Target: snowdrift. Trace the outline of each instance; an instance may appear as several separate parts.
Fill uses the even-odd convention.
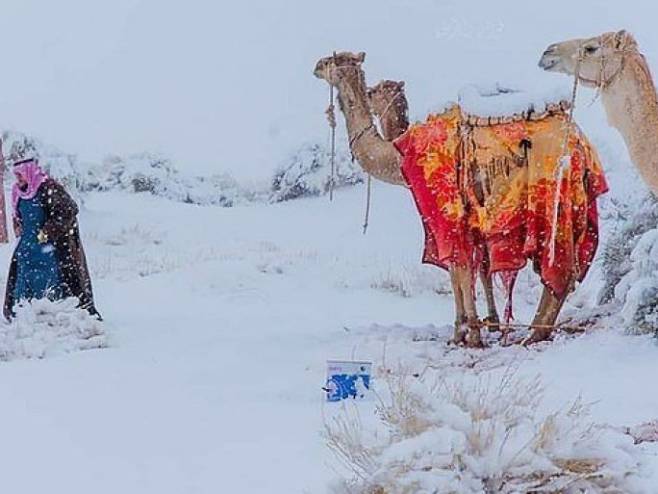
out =
[[[35,301],[30,304],[19,304],[16,308],[16,318],[10,323],[0,324],[0,361],[8,361],[22,359],[46,358],[54,355],[76,351],[103,348],[109,345],[103,324],[83,310],[76,307],[78,302],[75,298],[54,302],[44,299]]]

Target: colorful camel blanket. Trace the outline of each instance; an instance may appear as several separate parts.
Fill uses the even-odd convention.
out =
[[[513,117],[483,118],[465,115],[457,104],[442,113],[429,116],[425,122],[413,125],[393,143],[402,155],[402,172],[410,188],[423,221],[426,235],[424,261],[447,269],[452,264],[477,267],[483,259],[485,245],[488,251],[490,272],[513,275],[531,260],[543,283],[558,297],[572,289],[570,280],[582,281],[593,259],[598,243],[597,197],[608,189],[596,152],[576,125],[569,122],[565,103],[548,106],[541,116],[530,113]],[[560,165],[567,127],[569,131],[565,155],[570,157],[562,173],[556,198]],[[556,222],[554,221],[556,200],[558,205]]]

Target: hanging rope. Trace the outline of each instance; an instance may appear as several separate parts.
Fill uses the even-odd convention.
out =
[[[526,329],[530,330],[535,329],[541,329],[560,330],[569,333],[582,333],[588,330],[587,326],[559,324],[551,325],[532,324],[512,323],[501,323],[483,322],[482,325],[490,330],[500,330],[509,329],[513,330],[518,329]]]
[[[372,189],[372,177],[369,173],[367,177],[366,198],[366,206],[363,227],[363,234],[366,235],[369,224],[369,219],[371,207]],[[398,91],[390,100],[382,113],[379,117],[380,122],[386,115],[398,98],[404,95],[404,91]],[[370,125],[355,137],[354,141],[361,137],[360,136],[375,125]],[[354,143],[350,142],[350,149]]]
[[[336,145],[336,123],[334,99],[334,88],[333,84],[329,83],[330,92],[329,99],[329,105],[325,113],[329,123],[331,136],[330,155],[330,165],[331,169],[329,181],[329,197],[330,201],[333,201],[333,195],[335,183],[335,167]]]
[[[366,235],[369,224],[369,220],[371,201],[371,184],[372,178],[369,173],[367,177],[366,196],[366,205],[364,222],[363,227],[363,234]]]

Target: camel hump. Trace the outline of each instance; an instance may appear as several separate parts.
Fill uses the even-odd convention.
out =
[[[489,87],[485,86],[470,85],[463,88],[459,93],[459,105],[466,120],[470,123],[478,126],[499,124],[522,120],[539,120],[555,114],[567,112],[570,106],[568,90],[563,87],[554,88],[541,91],[527,91],[520,89],[497,84]]]

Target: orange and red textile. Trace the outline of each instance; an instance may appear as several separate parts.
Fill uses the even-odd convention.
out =
[[[583,280],[598,246],[598,218],[596,198],[608,189],[596,152],[575,124],[569,124],[565,111],[556,112],[536,120],[521,120],[477,126],[466,119],[457,105],[442,113],[429,116],[425,122],[413,125],[394,142],[402,156],[402,172],[411,190],[426,230],[424,261],[447,269],[452,264],[476,267],[481,258],[483,244],[488,248],[491,273],[513,273],[524,267],[529,258],[546,286],[558,296],[568,293],[571,279]],[[560,186],[553,262],[549,260],[558,170],[567,126],[570,125],[566,153],[570,158],[569,165],[564,171]]]

